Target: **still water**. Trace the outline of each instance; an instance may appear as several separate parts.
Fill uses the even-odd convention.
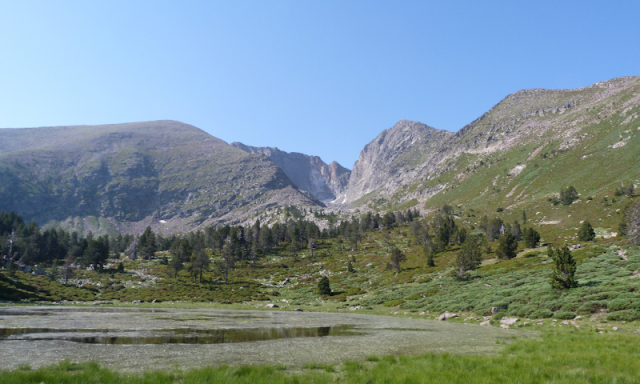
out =
[[[66,359],[77,362],[94,360],[105,366],[124,371],[132,371],[198,367],[206,365],[237,365],[282,364],[294,369],[306,363],[336,364],[346,360],[362,360],[371,355],[419,354],[431,352],[496,354],[500,345],[514,337],[532,337],[533,333],[467,324],[459,324],[414,318],[405,318],[347,313],[300,312],[278,311],[246,311],[207,309],[143,308],[117,307],[19,307],[7,306],[0,309],[0,369],[14,369],[23,363],[35,367],[57,363]]]

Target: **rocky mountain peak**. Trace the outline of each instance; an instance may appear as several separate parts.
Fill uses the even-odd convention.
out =
[[[349,204],[365,195],[382,195],[387,196],[387,192],[395,190],[407,180],[437,159],[442,143],[454,133],[439,130],[422,123],[402,119],[391,128],[383,131],[375,139],[365,146],[354,166],[347,191],[336,201],[342,204]]]
[[[294,152],[289,153],[272,147],[255,147],[237,142],[230,144],[248,153],[264,155],[280,167],[292,182],[300,189],[308,192],[318,199],[324,201],[331,201],[335,199],[337,195],[344,191],[348,183],[349,177],[351,172],[347,169],[343,167],[335,161],[328,165],[318,156],[312,156]]]

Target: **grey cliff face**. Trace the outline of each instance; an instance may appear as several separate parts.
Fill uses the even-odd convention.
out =
[[[335,199],[337,195],[344,191],[348,183],[349,177],[351,172],[347,169],[343,167],[335,161],[328,165],[317,156],[311,156],[294,152],[288,153],[277,148],[265,147],[256,147],[248,146],[238,142],[230,144],[248,153],[264,155],[280,167],[292,182],[300,189],[308,192],[321,201],[331,201]]]
[[[424,175],[441,159],[443,151],[443,143],[454,134],[450,132],[438,130],[418,122],[402,120],[393,127],[384,131],[374,140],[365,146],[354,166],[346,192],[337,199],[338,203],[349,204],[366,195],[387,196],[402,185],[410,182],[417,177]]]

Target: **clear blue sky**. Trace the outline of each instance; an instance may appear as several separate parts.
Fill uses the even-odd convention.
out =
[[[318,155],[327,162],[336,160],[350,169],[364,145],[401,119],[416,120],[440,129],[456,131],[485,112],[510,93],[527,88],[575,88],[621,76],[640,75],[640,1],[465,1],[238,1],[123,1],[107,0],[57,1],[0,0],[0,128],[113,123],[170,119],[192,124],[223,140]]]

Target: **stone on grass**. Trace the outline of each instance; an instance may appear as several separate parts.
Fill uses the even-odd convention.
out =
[[[504,318],[499,322],[503,325],[507,325],[509,326],[515,324],[520,319],[511,317],[512,318]]]
[[[265,308],[266,307],[267,308],[278,308],[279,306],[275,304],[271,303],[270,304],[266,304]]]
[[[449,320],[447,319],[458,317],[458,315],[454,313],[444,312],[446,313],[441,314],[438,318],[438,320],[442,321]]]
[[[490,326],[490,321],[484,321],[480,323],[480,326]]]

